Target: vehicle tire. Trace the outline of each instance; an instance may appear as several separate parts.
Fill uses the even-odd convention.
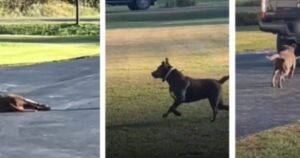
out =
[[[137,10],[136,5],[132,4],[134,3],[129,3],[131,4],[128,4],[128,8],[133,11],[136,10]]]
[[[282,51],[286,49],[284,46],[289,44],[290,42],[286,39],[281,36],[282,35],[277,35],[277,44],[276,42],[277,46],[277,52],[280,53],[278,52]]]
[[[296,49],[295,54],[296,56],[300,56],[300,43],[296,43]]]
[[[128,8],[131,10],[144,10],[148,9],[151,5],[151,0],[134,0],[132,3],[128,4]]]

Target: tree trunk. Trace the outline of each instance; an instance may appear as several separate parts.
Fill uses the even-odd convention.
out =
[[[76,25],[79,25],[80,21],[79,12],[80,14],[80,9],[79,2],[80,4],[79,0],[76,0]]]

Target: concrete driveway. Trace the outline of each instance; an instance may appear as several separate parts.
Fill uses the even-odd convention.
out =
[[[265,58],[267,53],[251,54],[237,55],[236,58],[236,127],[236,134],[237,138],[241,138],[251,134],[286,124],[295,122],[300,119],[300,68],[297,69],[295,78],[291,80],[287,79],[283,89],[271,88],[271,80],[273,68],[272,63]]]
[[[99,58],[90,58],[78,60],[58,63],[43,64],[32,66],[9,68],[0,68],[0,89],[1,93],[14,93],[48,104],[52,107],[53,111],[45,112],[23,113],[0,113],[0,157],[3,158],[92,158],[98,158],[99,146]]]

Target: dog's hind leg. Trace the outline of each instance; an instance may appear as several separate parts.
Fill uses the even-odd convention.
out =
[[[223,105],[223,100],[221,96],[218,106],[218,109],[223,110],[227,110],[228,111],[229,110],[229,106],[224,104]]]
[[[213,119],[212,117],[211,122],[214,122],[216,118],[218,111],[219,99],[220,99],[219,95],[215,95],[217,96],[213,96],[209,98],[209,100],[213,113]]]
[[[296,60],[291,67],[290,70],[289,74],[289,78],[292,79],[294,77],[296,65]]]
[[[164,115],[163,113],[163,118],[165,118],[172,112],[177,116],[181,116],[181,113],[176,110],[176,108],[182,103],[180,102],[176,100],[175,100],[173,104],[168,110]]]

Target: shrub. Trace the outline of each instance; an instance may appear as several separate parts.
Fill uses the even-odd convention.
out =
[[[237,0],[236,2],[237,6],[260,6],[261,2],[261,0]]]
[[[100,25],[98,24],[83,24],[79,25],[69,24],[9,24],[5,25],[0,25],[0,34],[24,35],[45,35],[66,36],[72,36],[76,35],[85,36],[99,36],[100,32]]]
[[[179,7],[194,6],[196,5],[196,1],[194,0],[177,0],[177,6]]]
[[[257,25],[259,20],[258,14],[256,13],[237,13],[236,16],[236,25],[239,26],[253,25]]]
[[[180,7],[195,6],[196,4],[196,0],[168,0],[167,2],[166,0],[164,7],[169,8],[176,7]]]

